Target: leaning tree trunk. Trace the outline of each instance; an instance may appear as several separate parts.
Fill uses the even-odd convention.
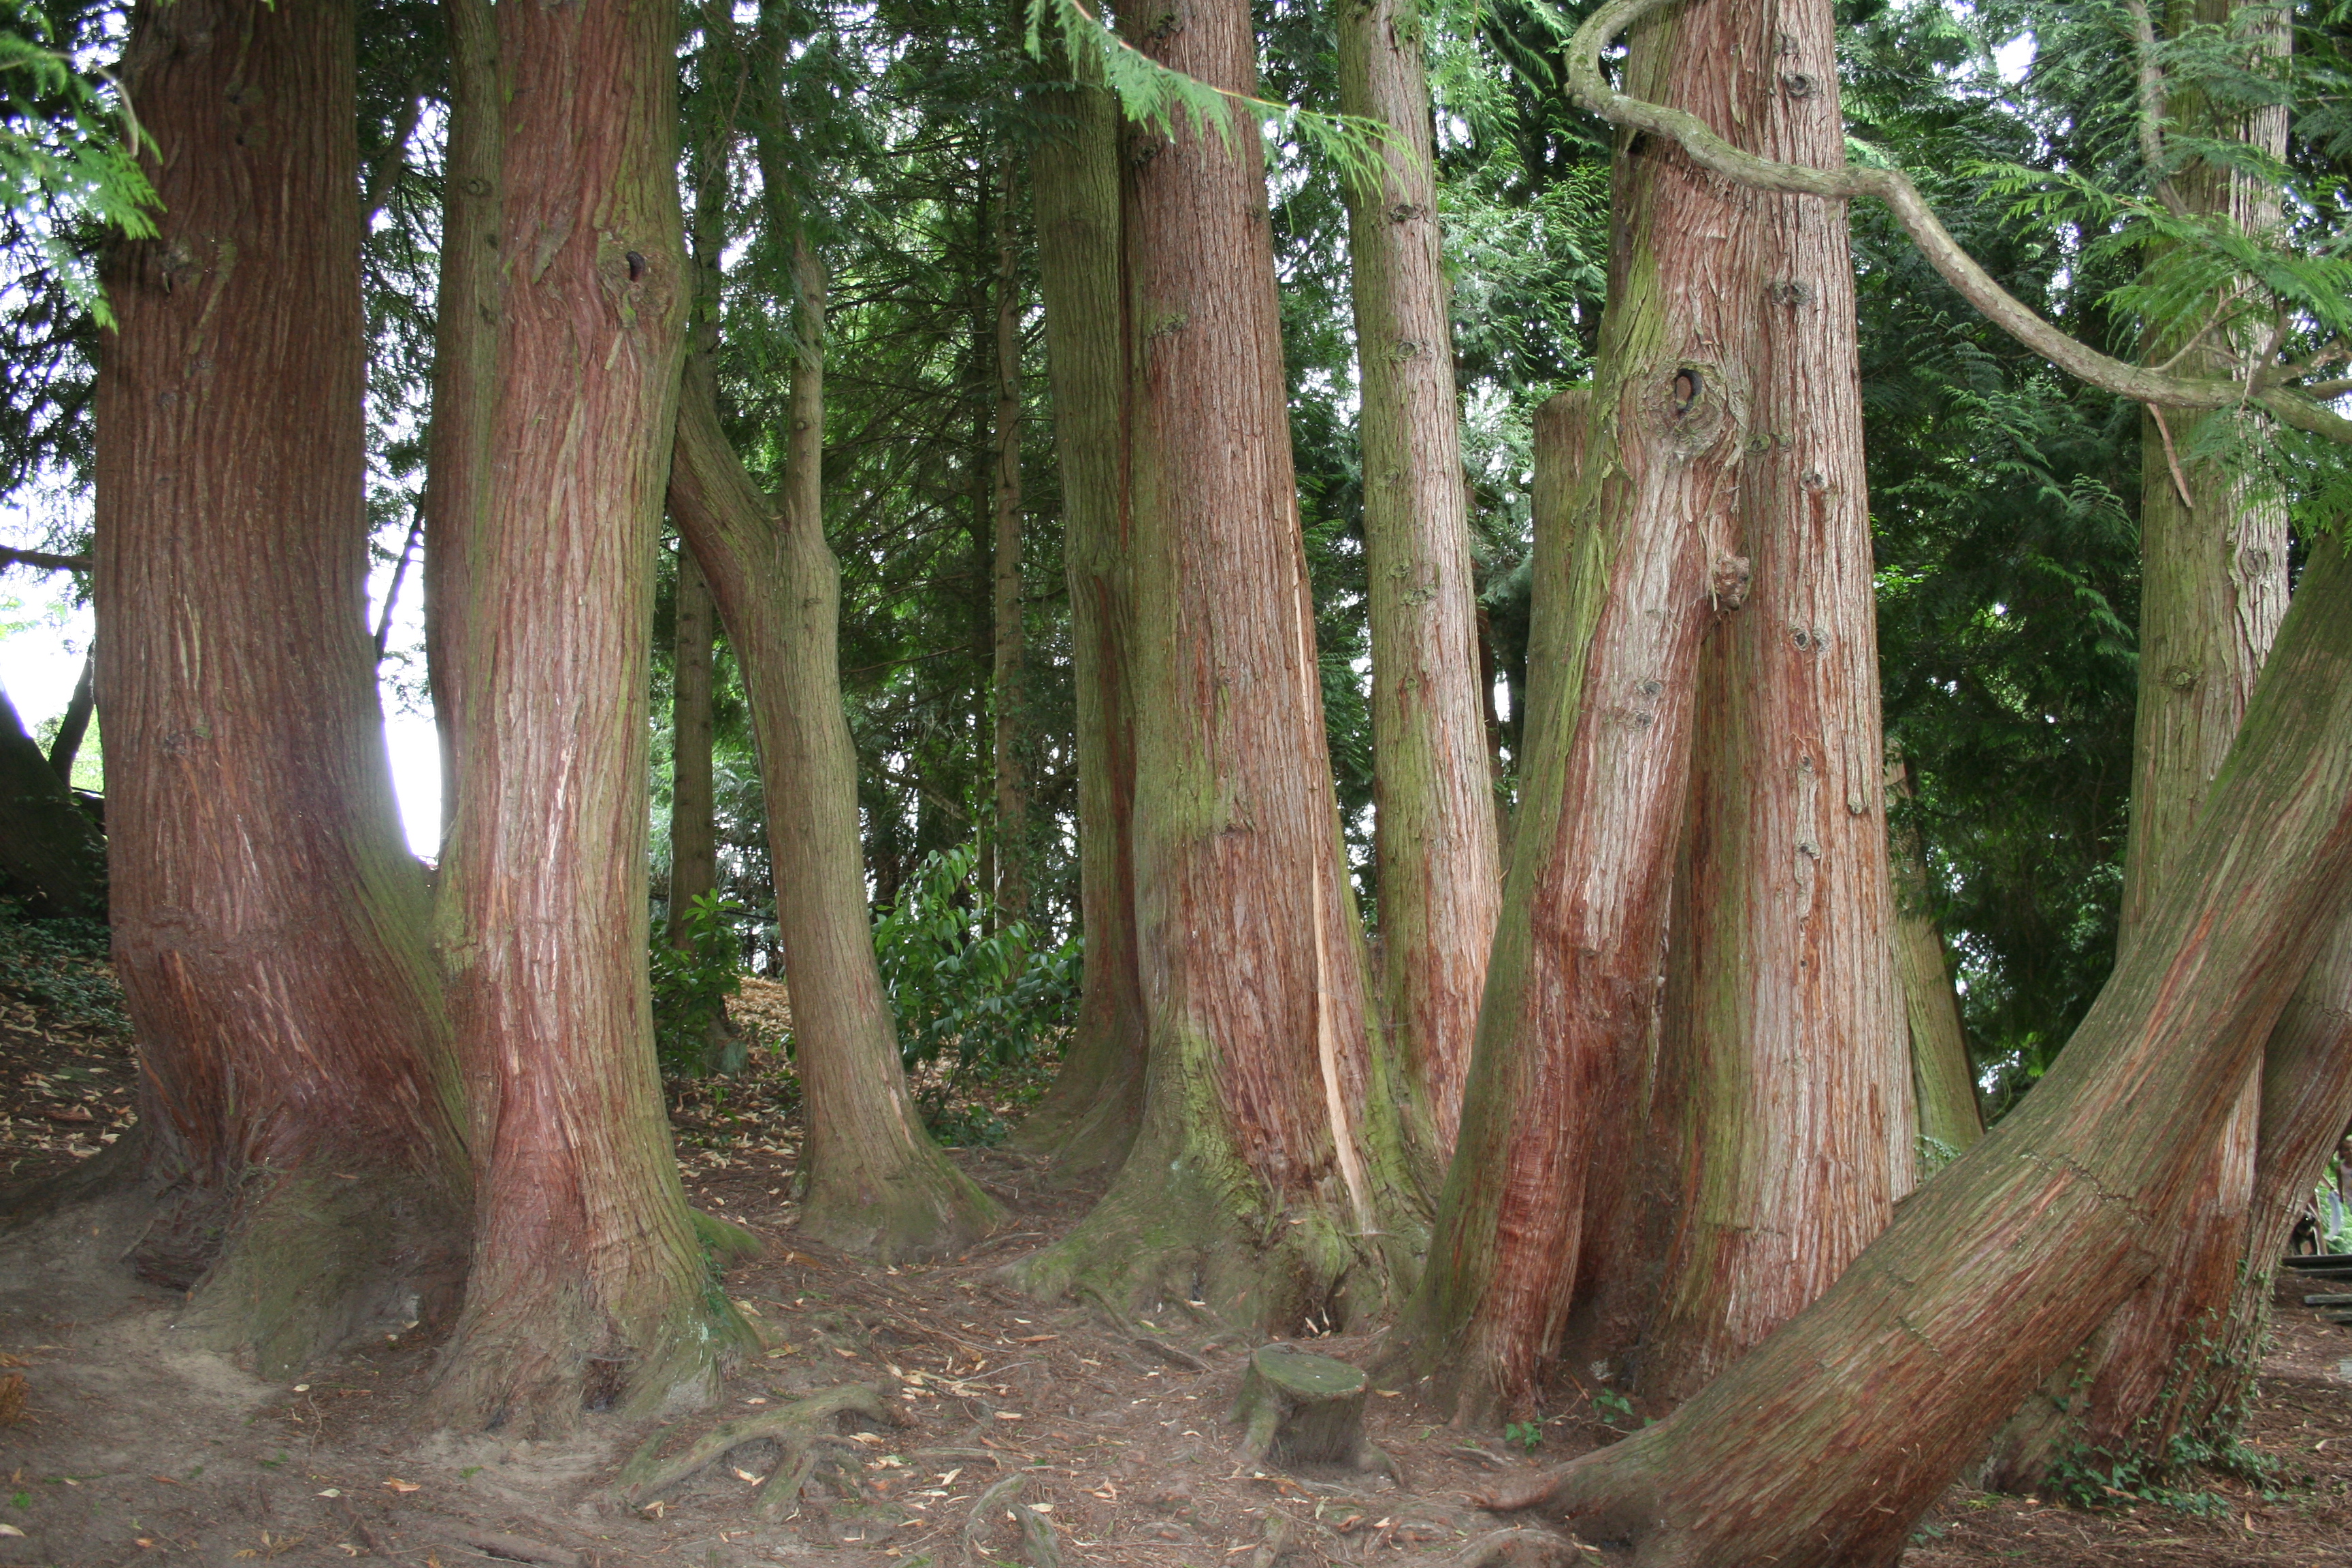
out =
[[[105,842],[31,736],[26,733],[5,689],[0,689],[0,892],[21,900],[35,917],[106,918]]]
[[[2211,421],[2262,417],[2235,410],[2208,411],[2143,411],[2140,649],[2130,831],[2126,848],[2119,949],[2137,942],[2162,897],[2234,737],[2287,599],[2287,521],[2283,502],[2252,489],[2224,463],[2195,453]],[[2171,1258],[2000,1434],[1987,1471],[1993,1483],[2020,1489],[2042,1486],[2053,1464],[2069,1458],[2168,1468],[2177,1436],[2192,1426],[2235,1426],[2260,1356],[2258,1346],[2223,1325],[2262,1317],[2278,1247],[2258,1253],[2255,1190],[2263,1089],[2259,1060],[2232,1096],[2233,1106],[2173,1244]],[[2278,192],[2249,175],[2200,161],[2179,172],[2172,184],[2183,204],[2257,234],[2279,223]],[[2185,122],[2283,155],[2286,110],[2271,105],[2242,118],[2217,113],[2182,94],[2171,106]],[[2152,363],[2191,350],[2183,371],[2226,377],[2249,350],[2222,338],[2201,346],[2160,339],[2148,345]],[[2194,20],[2226,26],[2240,0],[2200,0]],[[2284,54],[2289,37],[2283,22],[2259,34],[2270,50]]]
[[[929,1141],[908,1095],[872,942],[858,833],[856,754],[838,696],[838,571],[821,528],[823,278],[804,237],[792,242],[796,329],[803,347],[791,381],[785,494],[781,506],[757,489],[719,425],[710,366],[700,355],[688,364],[669,488],[672,512],[710,583],[749,693],[761,763],[777,910],[808,1122],[803,1157],[802,1230],[829,1245],[889,1260],[936,1256],[961,1248],[995,1226],[1002,1211]]]
[[[713,780],[712,661],[716,611],[709,587],[689,548],[678,552],[673,651],[672,789],[667,938],[674,945],[685,944],[684,921],[697,901],[713,892],[717,885],[716,832]]]
[[[1058,1173],[1076,1178],[1114,1170],[1125,1157],[1141,1117],[1145,1074],[1145,1031],[1136,933],[1132,824],[1135,776],[1130,651],[1133,609],[1127,479],[1126,313],[1121,255],[1118,110],[1107,88],[1086,83],[1058,95],[1071,123],[1065,134],[1042,140],[1033,153],[1032,184],[1058,466],[1065,516],[1064,560],[1068,586],[1079,826],[1080,905],[1085,948],[1081,1006],[1055,1084],[1014,1135],[1016,1147],[1055,1155]]]
[[[1360,368],[1365,558],[1369,594],[1382,1022],[1402,1059],[1433,1156],[1442,1162],[1453,1149],[1500,893],[1496,816],[1486,759],[1466,507],[1420,6],[1406,0],[1342,0],[1337,16],[1340,109],[1390,128],[1396,139],[1377,179],[1347,182],[1351,282]]]
[[[1890,745],[1885,775],[1895,964],[1906,1018],[1915,1118],[1919,1137],[1933,1143],[1939,1160],[1966,1150],[1983,1135],[1984,1126],[1973,1068],[1940,925],[1929,903],[1929,876],[1923,839],[1915,822],[1896,819],[1893,804],[1912,799],[1909,763]]]
[[[1629,1104],[1650,1039],[1692,742],[1691,712],[1699,646],[1719,616],[1740,614],[1748,565],[1731,553],[1732,508],[1748,401],[1747,366],[1724,350],[1747,341],[1751,309],[1737,240],[1739,201],[1670,151],[1619,158],[1613,206],[1612,273],[1594,388],[1541,417],[1543,493],[1530,618],[1530,709],[1509,868],[1457,1143],[1441,1198],[1428,1267],[1407,1311],[1404,1361],[1456,1418],[1479,1421],[1527,1405],[1568,1316],[1588,1240],[1587,1209],[1610,1214],[1629,1166]],[[1660,55],[1637,44],[1634,70],[1655,69]],[[1581,423],[1581,461],[1562,437]]]
[[[1134,546],[1137,921],[1150,1059],[1143,1124],[1111,1190],[1066,1239],[1024,1264],[1025,1282],[1041,1294],[1091,1290],[1117,1308],[1176,1290],[1258,1331],[1348,1316],[1381,1295],[1387,1270],[1359,1238],[1396,1229],[1403,1155],[1393,1070],[1370,1047],[1359,935],[1333,794],[1287,427],[1279,322],[1259,140],[1243,120],[1229,139],[1203,127],[1139,139],[1129,157],[1126,250],[1134,333],[1130,413]],[[1255,40],[1247,0],[1181,0],[1139,43],[1162,62],[1229,91],[1255,89]]]
[[[2352,562],[2326,550],[2315,554],[2249,710],[2243,731],[2162,900],[2047,1078],[1979,1143],[1906,1202],[1895,1219],[1822,1298],[1665,1419],[1576,1462],[1506,1489],[1498,1506],[1540,1506],[1573,1521],[1580,1535],[1630,1540],[1639,1565],[1771,1562],[1782,1568],[1874,1568],[1898,1560],[1913,1525],[2019,1401],[2166,1259],[2175,1222],[2246,1077],[2352,890]]]
[[[280,1377],[334,1345],[408,1286],[441,1307],[463,1264],[465,1178],[447,1025],[427,939],[427,889],[400,836],[383,745],[367,624],[354,11],[349,1],[172,0],[137,12],[122,72],[150,137],[161,233],[110,255],[106,283],[119,321],[98,379],[96,592],[110,790],[115,965],[141,1044],[141,1121],[163,1211],[131,1258],[144,1278],[193,1290],[192,1317],[218,1340],[249,1348],[263,1376]]]
[[[1909,1055],[1893,964],[1873,579],[1851,259],[1843,203],[1748,192],[1733,200],[1730,286],[1758,304],[1745,340],[1753,437],[1739,469],[1737,550],[1753,563],[1749,605],[1711,637],[1702,658],[1685,867],[1668,963],[1652,1125],[1653,1169],[1669,1172],[1663,1286],[1637,1360],[1641,1387],[1668,1400],[1685,1396],[1823,1289],[1882,1227],[1913,1178]],[[1748,150],[1806,166],[1842,167],[1845,150],[1829,0],[1706,0],[1664,24],[1675,70],[1661,89]],[[1652,229],[1649,244],[1681,243],[1673,230]]]
[[[496,21],[489,0],[441,0],[450,54],[450,89],[446,144],[431,409],[423,506],[425,523],[423,570],[425,642],[441,763],[440,836],[445,844],[458,807],[458,751],[464,695],[457,676],[465,638],[491,631],[470,623],[470,542],[480,530],[488,497],[497,373],[502,126]]]
[[[656,7],[500,7],[498,58],[505,79],[497,374],[488,502],[466,547],[466,628],[457,668],[460,806],[446,854],[441,931],[473,1114],[478,1240],[473,1276],[431,1400],[440,1418],[528,1435],[570,1429],[583,1411],[619,1403],[636,1410],[715,1389],[716,1360],[741,1342],[743,1327],[711,1288],[709,1258],[679,1183],[654,1063],[646,980],[647,675],[653,565],[689,294],[674,173],[675,15]]]
[[[86,653],[84,664],[63,712],[47,760],[51,770],[61,784],[70,787],[76,761],[94,712],[98,652],[94,638]]]

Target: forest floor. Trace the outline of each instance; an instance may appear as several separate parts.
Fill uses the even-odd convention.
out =
[[[1039,1163],[996,1149],[960,1150],[956,1156],[1015,1216],[1006,1230],[952,1263],[877,1269],[797,1237],[787,1178],[797,1142],[789,1103],[754,1087],[686,1094],[674,1118],[688,1194],[769,1238],[769,1255],[729,1272],[725,1287],[768,1336],[767,1351],[729,1376],[721,1407],[662,1421],[592,1417],[578,1438],[556,1443],[415,1433],[409,1423],[436,1354],[429,1336],[394,1322],[291,1386],[259,1382],[225,1358],[173,1342],[175,1296],[133,1282],[117,1263],[143,1219],[126,1205],[91,1206],[0,1237],[0,1367],[27,1395],[12,1424],[0,1389],[0,1564],[333,1563],[365,1558],[431,1568],[489,1562],[710,1568],[817,1559],[830,1568],[1047,1568],[1096,1563],[1127,1568],[1436,1568],[1503,1523],[1468,1500],[1499,1473],[1565,1458],[1615,1435],[1584,1402],[1505,1439],[1434,1424],[1406,1390],[1372,1398],[1367,1424],[1397,1475],[1290,1474],[1238,1461],[1230,1412],[1244,1352],[1175,1304],[1117,1327],[1091,1310],[1025,1298],[1001,1271],[1074,1222],[1089,1194],[1052,1187]],[[2003,1564],[2346,1567],[2352,1556],[2352,1331],[2284,1301],[2246,1442],[2271,1468],[2267,1482],[2202,1476],[2161,1501],[2119,1497],[2096,1511],[1953,1488],[1915,1539],[1909,1568]],[[0,1184],[74,1162],[128,1124],[134,1063],[119,1034],[59,1026],[41,1009],[0,995]],[[776,1463],[772,1444],[745,1447],[661,1495],[624,1499],[615,1479],[633,1449],[655,1435],[664,1447],[847,1382],[882,1394],[890,1420],[845,1423],[803,1501],[775,1520],[755,1515],[756,1481]],[[1312,1338],[1315,1351],[1363,1363],[1368,1337]],[[971,1124],[1017,1112],[1014,1098],[980,1099],[961,1112]],[[1572,1549],[1553,1561],[1612,1563],[1616,1552]]]

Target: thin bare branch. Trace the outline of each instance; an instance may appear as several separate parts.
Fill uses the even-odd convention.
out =
[[[16,565],[23,565],[48,571],[89,571],[92,569],[92,558],[86,554],[68,555],[0,547],[0,568]]]

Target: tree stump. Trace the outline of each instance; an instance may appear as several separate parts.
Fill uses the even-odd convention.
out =
[[[1368,1383],[1362,1371],[1339,1361],[1275,1343],[1252,1353],[1237,1395],[1234,1417],[1246,1426],[1242,1452],[1244,1462],[1266,1461],[1286,1468],[1306,1465],[1360,1466],[1365,1451],[1361,1423]]]

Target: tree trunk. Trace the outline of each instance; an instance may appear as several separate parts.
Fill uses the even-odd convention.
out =
[[[70,787],[75,763],[94,711],[97,651],[94,640],[87,651],[84,665],[69,697],[47,760],[58,783]]]
[[[23,726],[4,689],[0,690],[0,892],[22,900],[35,917],[64,916],[102,920],[106,917],[105,842]]]
[[[792,374],[785,494],[780,505],[757,489],[719,426],[710,368],[699,356],[688,365],[670,483],[671,510],[710,584],[748,690],[761,761],[775,896],[808,1121],[802,1160],[802,1230],[825,1244],[888,1260],[936,1256],[960,1249],[994,1226],[1002,1211],[929,1140],[908,1096],[871,938],[858,832],[856,752],[839,701],[837,569],[821,530],[823,276],[804,237],[793,237],[795,328],[803,348]]]
[[[1121,253],[1118,110],[1107,88],[1090,84],[1066,89],[1060,101],[1072,121],[1068,133],[1039,142],[1033,155],[1032,182],[1058,465],[1065,513],[1064,557],[1069,594],[1079,828],[1080,898],[1085,949],[1081,1007],[1055,1083],[1013,1136],[1016,1148],[1055,1154],[1059,1173],[1076,1178],[1113,1170],[1126,1156],[1140,1118],[1145,1081],[1145,1032],[1136,934],[1132,815],[1136,783],[1130,652],[1133,616],[1127,467],[1126,311]]]
[[[1025,757],[1025,640],[1022,547],[1022,353],[1018,234],[1015,221],[1016,161],[1007,155],[997,217],[998,252],[993,315],[994,374],[992,526],[992,726],[996,917],[1001,923],[1028,920],[1030,911],[1028,794]]]
[[[1751,391],[1748,450],[1738,473],[1738,539],[1754,571],[1748,605],[1711,637],[1702,658],[1685,866],[1670,952],[1656,1078],[1653,1168],[1670,1172],[1664,1284],[1638,1358],[1643,1389],[1671,1400],[1686,1396],[1825,1289],[1888,1220],[1894,1200],[1913,1185],[1908,1047],[1893,963],[1873,578],[1851,262],[1843,203],[1749,192],[1737,203],[1732,286],[1758,305],[1745,345]],[[1832,10],[1826,0],[1712,1],[1682,14],[1668,93],[1749,151],[1814,167],[1844,163]]]
[[[1395,1230],[1403,1159],[1394,1068],[1370,1046],[1360,932],[1340,850],[1287,426],[1279,322],[1259,138],[1243,119],[1228,139],[1188,126],[1172,138],[1140,136],[1129,153],[1125,247],[1135,341],[1130,395],[1135,616],[1135,672],[1137,922],[1150,1058],[1143,1125],[1112,1189],[1066,1239],[1024,1264],[1025,1282],[1043,1295],[1089,1289],[1116,1306],[1160,1300],[1171,1289],[1257,1331],[1348,1318],[1384,1294],[1385,1261],[1360,1238]],[[1255,33],[1245,0],[1182,0],[1139,44],[1166,64],[1230,91],[1255,89]]]
[[[496,404],[499,299],[502,132],[497,26],[489,0],[441,0],[450,48],[450,81],[431,406],[424,503],[425,525],[423,573],[425,642],[441,763],[440,838],[445,849],[458,808],[461,681],[465,643],[477,633],[469,552],[484,523],[490,485],[492,413]]]
[[[716,836],[713,773],[712,658],[715,611],[710,590],[689,548],[678,552],[675,623],[673,707],[673,767],[667,939],[673,945],[685,945],[684,920],[696,900],[713,893],[717,885]]]
[[[1870,1568],[1896,1562],[1915,1522],[2022,1396],[2164,1261],[2168,1238],[2253,1061],[2352,889],[2352,563],[2330,550],[2315,555],[2225,770],[2163,900],[2051,1072],[1983,1141],[1909,1199],[1890,1226],[1818,1300],[1664,1421],[1495,1499],[1502,1506],[1541,1506],[1576,1521],[1580,1535],[1630,1539],[1637,1564],[1771,1561],[1783,1568]]]
[[[1478,1422],[1526,1406],[1569,1312],[1587,1240],[1601,1240],[1586,1213],[1614,1213],[1632,1151],[1630,1102],[1650,1040],[1692,740],[1691,710],[1699,646],[1718,616],[1740,613],[1747,567],[1728,549],[1748,400],[1747,367],[1723,351],[1746,341],[1751,310],[1736,239],[1738,196],[1699,176],[1671,149],[1620,157],[1612,211],[1612,275],[1594,384],[1584,411],[1556,398],[1538,419],[1541,490],[1530,624],[1531,692],[1509,868],[1461,1125],[1424,1275],[1406,1314],[1407,1361],[1455,1418]],[[1663,56],[1649,35],[1637,35],[1634,70],[1656,70]],[[1562,437],[1581,421],[1589,450],[1580,463]]]
[[[2134,784],[2117,945],[2127,952],[2163,898],[2231,743],[2287,603],[2287,521],[2282,500],[2254,493],[2221,463],[2190,455],[2209,420],[2262,417],[2237,411],[2143,411],[2139,683],[2134,742]],[[2258,1060],[2242,1084],[2165,1264],[1997,1439],[1987,1475],[1999,1486],[2039,1487],[2054,1461],[2078,1453],[2159,1471],[2171,1466],[2172,1439],[2193,1419],[2240,1407],[2260,1355],[2251,1342],[2236,1346],[2242,1366],[2216,1359],[2228,1322],[2261,1318],[2278,1247],[2254,1255],[2256,1173],[2263,1089]],[[2278,190],[2200,161],[2174,176],[2179,197],[2196,212],[2227,216],[2250,233],[2277,226]],[[2283,155],[2287,130],[2283,106],[2221,120],[2182,93],[2171,106],[2185,122]],[[2223,341],[2192,348],[2184,373],[2229,375],[2246,347]],[[2204,0],[2176,7],[2176,21],[2227,26],[2238,0]],[[2151,363],[2172,357],[2184,344],[2164,340],[2148,345]],[[2289,37],[2283,24],[2267,30],[2268,46],[2283,55]]]
[[[716,1390],[716,1361],[743,1342],[744,1329],[712,1289],[704,1238],[684,1200],[656,1075],[646,983],[647,676],[652,573],[691,281],[684,263],[675,174],[675,14],[662,9],[520,7],[497,12],[504,103],[498,353],[488,504],[466,546],[466,633],[456,669],[460,807],[446,853],[441,927],[473,1116],[478,1243],[467,1300],[431,1399],[441,1418],[530,1435],[571,1429],[583,1409],[641,1408]]]
[[[1916,1124],[1919,1137],[1934,1143],[1939,1161],[1967,1149],[1984,1134],[1984,1127],[1970,1056],[1940,927],[1928,902],[1928,872],[1922,838],[1915,823],[1895,817],[1890,804],[1888,855],[1893,889],[1895,960],[1906,1016]],[[1912,799],[1908,763],[1890,747],[1885,784],[1889,803]]]
[[[1353,307],[1359,350],[1366,571],[1368,575],[1382,1012],[1437,1160],[1451,1154],[1500,896],[1496,818],[1485,756],[1466,506],[1419,5],[1402,0],[1343,0],[1337,13],[1340,110],[1385,125],[1398,137],[1378,181],[1347,184]]]
[[[248,1349],[262,1376],[284,1377],[391,1306],[404,1285],[443,1308],[465,1247],[464,1172],[446,1013],[428,946],[426,887],[401,838],[383,745],[367,625],[354,9],[347,1],[176,0],[139,8],[122,71],[149,137],[161,234],[112,251],[106,285],[119,321],[98,378],[96,600],[109,763],[115,964],[141,1043],[141,1123],[163,1210],[131,1258],[150,1280],[194,1289],[189,1321],[217,1342]]]

